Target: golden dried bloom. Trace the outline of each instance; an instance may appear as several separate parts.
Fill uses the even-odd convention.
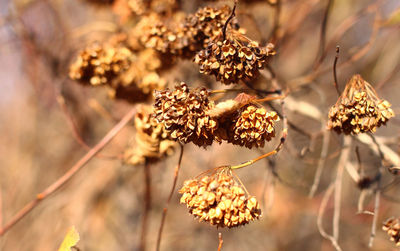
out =
[[[359,75],[354,75],[347,84],[343,92],[334,106],[332,106],[329,112],[329,119],[327,127],[334,130],[338,133],[350,134],[354,135],[360,133],[369,132],[374,133],[378,127],[385,124],[390,118],[394,116],[394,111],[390,108],[391,104],[387,101],[379,98],[372,86]]]
[[[254,105],[250,104],[242,108],[236,120],[232,125],[228,133],[228,141],[234,144],[242,146],[246,146],[247,148],[258,147],[264,147],[265,142],[271,140],[275,135],[274,122],[279,121],[279,117],[275,111],[267,112],[263,107],[259,108]]]
[[[394,217],[390,218],[383,223],[383,225],[382,229],[390,236],[390,240],[395,242],[396,246],[400,246],[400,219],[398,218],[395,219]]]
[[[130,59],[132,55],[131,51],[125,47],[115,47],[106,45],[102,46],[96,43],[91,45],[82,51],[80,53],[75,62],[70,67],[69,75],[72,79],[77,80],[83,83],[93,85],[101,85],[110,84],[113,79],[129,68],[131,62]]]
[[[144,45],[149,48],[153,48],[162,53],[185,58],[193,58],[196,52],[204,48],[208,43],[212,39],[219,33],[230,13],[230,9],[227,5],[221,8],[213,8],[207,7],[200,9],[194,14],[186,16],[174,14],[174,21],[170,21],[166,24],[165,20],[151,21],[152,25],[145,29],[141,40]]]
[[[172,154],[174,150],[176,143],[168,139],[168,135],[165,130],[163,125],[156,122],[154,118],[151,116],[152,112],[152,107],[147,105],[138,106],[138,110],[135,116],[135,124],[136,132],[135,141],[125,152],[125,162],[132,165],[143,164],[147,161],[148,162],[152,162],[157,161],[164,157]]]
[[[175,86],[175,90],[156,91],[155,95],[154,114],[156,120],[164,125],[166,130],[169,134],[170,138],[180,141],[182,143],[192,142],[199,146],[203,146],[212,145],[214,138],[214,133],[218,128],[218,121],[206,115],[206,111],[214,105],[208,98],[209,93],[205,88],[190,90],[186,84],[183,82]]]
[[[132,13],[136,15],[143,15],[151,12],[153,13],[162,14],[171,12],[177,8],[178,6],[177,0],[128,0],[128,5]]]
[[[189,212],[201,221],[207,222],[218,227],[226,227],[230,228],[244,225],[260,217],[261,215],[261,210],[255,197],[248,195],[244,188],[236,182],[229,171],[225,170],[220,171],[211,175],[205,175],[200,178],[185,181],[183,186],[179,191],[182,195],[180,202],[189,208]]]
[[[114,85],[120,85],[124,87],[128,87],[134,85],[139,89],[141,93],[148,95],[152,93],[156,90],[164,89],[166,85],[166,80],[159,75],[157,71],[161,66],[161,61],[157,54],[154,50],[150,49],[144,49],[137,52],[132,59],[132,63],[130,67],[121,75],[117,82],[115,81]]]
[[[216,79],[224,84],[231,84],[238,83],[240,80],[249,81],[257,77],[259,73],[259,70],[265,67],[268,61],[269,57],[275,54],[274,47],[271,43],[264,47],[259,46],[257,42],[253,41],[246,37],[238,31],[231,29],[227,31],[225,41],[222,32],[211,41],[208,46],[197,54],[194,60],[200,67],[200,72],[209,75],[214,75]]]

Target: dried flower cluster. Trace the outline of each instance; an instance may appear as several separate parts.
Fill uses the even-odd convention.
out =
[[[200,67],[200,72],[209,75],[214,75],[217,80],[225,84],[234,84],[239,82],[239,80],[248,81],[252,80],[259,74],[259,70],[265,67],[268,61],[269,57],[275,54],[274,47],[271,43],[264,47],[259,46],[257,42],[251,40],[238,31],[230,29],[228,30],[225,38],[222,32],[211,41],[206,48],[200,51],[195,57],[195,61]]]
[[[154,108],[156,121],[164,124],[166,130],[170,133],[170,137],[183,143],[193,142],[195,145],[202,146],[211,145],[214,139],[214,132],[217,130],[218,126],[217,120],[206,115],[205,111],[211,108],[213,104],[208,98],[208,92],[205,88],[192,90],[191,92],[185,83],[176,86],[175,90],[171,91],[170,90],[156,91]]]
[[[263,107],[259,108],[254,105],[247,105],[239,115],[235,123],[231,126],[231,130],[228,131],[232,134],[227,138],[234,144],[250,148],[255,147],[264,147],[265,142],[271,140],[275,135],[274,122],[280,120],[276,112],[267,112]]]
[[[105,85],[110,88],[109,95],[114,98],[120,98],[135,102],[147,99],[155,89],[163,89],[166,85],[166,80],[159,75],[158,71],[161,66],[161,61],[158,53],[151,49],[143,49],[133,52],[124,45],[127,36],[112,36],[109,41],[101,45],[97,43],[90,45],[79,54],[76,60],[70,67],[70,77],[84,84],[88,84],[94,86]]]
[[[215,8],[207,7],[200,9],[195,13],[184,18],[178,15],[173,21],[167,24],[161,20],[155,24],[153,19],[152,22],[144,32],[141,40],[144,45],[149,48],[153,48],[162,53],[185,58],[193,58],[196,52],[200,50],[206,46],[210,40],[214,38],[221,30],[230,13],[230,9],[227,5],[221,8]]]
[[[328,128],[334,130],[338,133],[353,134],[368,132],[374,133],[378,127],[385,124],[390,118],[394,116],[394,113],[389,102],[383,99],[379,99],[375,91],[371,85],[362,79],[360,75],[354,75],[348,83],[344,91],[335,105],[330,108],[329,115]]]
[[[125,47],[102,46],[96,43],[89,46],[79,53],[78,57],[74,63],[70,67],[70,71],[69,75],[72,79],[93,85],[103,85],[110,82],[121,73],[129,68],[130,64],[130,58],[132,55],[131,51]]]
[[[268,112],[263,108],[258,108],[253,104],[244,105],[234,100],[229,100],[216,105],[208,99],[209,94],[206,89],[195,89],[191,91],[185,83],[181,83],[172,91],[168,89],[163,91],[157,91],[155,96],[154,115],[157,122],[163,123],[171,138],[185,144],[191,142],[199,146],[207,146],[212,144],[214,140],[220,143],[223,139],[233,144],[249,147],[248,148],[264,146],[265,141],[270,141],[275,135],[274,122],[280,120],[275,112]]]
[[[138,110],[135,116],[135,121],[136,135],[134,144],[125,151],[125,162],[132,165],[143,164],[146,162],[152,162],[160,160],[160,159],[173,153],[175,144],[175,142],[168,140],[168,135],[165,130],[162,124],[156,122],[152,116],[151,117],[152,110],[151,106],[143,105],[138,108]]]
[[[177,0],[128,0],[127,3],[132,13],[139,16],[144,15],[150,13],[157,13],[161,14],[175,10],[178,6]]]
[[[387,232],[387,233],[390,237],[390,240],[395,242],[396,246],[400,246],[400,219],[398,218],[390,218],[385,222],[384,221],[383,225],[382,229]]]
[[[260,217],[261,215],[261,211],[258,202],[255,197],[247,195],[242,187],[235,181],[230,173],[224,172],[220,172],[209,176],[205,176],[200,179],[187,180],[179,191],[182,195],[180,202],[187,205],[190,210],[189,212],[200,219],[198,221],[204,221],[209,223],[218,227],[226,227],[231,228],[246,224]]]

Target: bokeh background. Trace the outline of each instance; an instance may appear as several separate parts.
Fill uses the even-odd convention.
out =
[[[400,5],[399,0],[334,0],[329,12],[326,30],[326,51],[319,66],[315,66],[316,58],[320,57],[320,31],[328,0],[250,1],[238,1],[237,18],[252,39],[265,42],[271,39],[278,12],[279,28],[274,35],[277,53],[271,63],[282,87],[290,90],[286,111],[290,123],[287,143],[279,154],[236,172],[252,195],[256,196],[261,203],[263,218],[243,227],[232,229],[217,229],[205,223],[198,223],[179,202],[179,194],[175,192],[169,207],[161,245],[161,250],[216,250],[218,245],[218,233],[221,232],[224,241],[222,250],[334,250],[330,242],[321,236],[317,227],[317,216],[325,190],[336,177],[336,166],[343,138],[333,133],[324,133],[329,107],[336,102],[337,96],[333,86],[332,69],[336,45],[341,45],[337,73],[341,91],[352,75],[358,73],[376,88],[379,96],[391,102],[395,113],[400,114],[400,22],[393,18]],[[122,0],[112,4],[102,4],[97,1],[59,0],[1,0],[0,5],[0,217],[2,225],[28,202],[68,170],[88,150],[76,141],[69,122],[71,116],[77,127],[77,131],[88,146],[95,145],[134,104],[109,98],[105,89],[79,85],[68,78],[69,66],[80,50],[93,41],[104,41],[114,33],[128,29],[135,24],[125,20],[129,13]],[[77,246],[82,250],[139,250],[141,224],[144,208],[144,167],[126,165],[119,157],[133,140],[135,131],[131,122],[102,152],[58,192],[43,202],[0,239],[0,250],[56,250],[62,241],[68,228],[74,225],[80,234],[81,239]],[[250,150],[226,144],[216,144],[205,149],[190,145],[185,146],[181,170],[178,181],[178,190],[184,181],[208,169],[221,165],[239,163],[273,149],[277,144],[277,139],[260,150]],[[339,243],[343,250],[366,250],[371,232],[372,215],[356,214],[360,190],[352,178],[345,171],[343,182]],[[149,216],[146,250],[154,250],[162,213],[173,181],[174,169],[178,159],[178,152],[164,160],[151,166],[151,208]],[[385,170],[382,179],[382,194],[378,219],[377,234],[372,250],[396,250],[395,246],[381,229],[381,222],[392,216],[399,217],[398,178]],[[226,87],[198,73],[198,66],[189,60],[181,60],[166,74],[171,84],[182,80],[195,87],[207,83],[218,90]],[[372,145],[354,138],[349,163],[357,166],[355,146],[359,148],[363,170],[373,178],[381,162]],[[395,117],[375,134],[398,158],[400,120]],[[308,196],[321,155],[322,140],[328,134],[330,138],[327,156],[320,184],[313,198]],[[232,1],[215,1],[209,2],[197,0],[181,2],[183,12],[191,13],[204,6],[234,5]],[[333,204],[332,199],[328,202],[322,225],[329,234],[332,228]],[[374,196],[372,189],[365,198],[365,210],[374,211]],[[61,95],[64,99],[70,118],[57,101]],[[258,83],[263,88],[267,89],[271,86]]]

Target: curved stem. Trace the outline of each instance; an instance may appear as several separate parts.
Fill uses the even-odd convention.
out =
[[[41,202],[57,191],[57,190],[67,182],[80,170],[101,150],[120,132],[133,117],[137,109],[133,108],[121,119],[121,121],[117,124],[91,149],[74,165],[62,176],[52,184],[40,193],[36,195],[36,198],[27,204],[10,219],[0,230],[0,236],[2,236],[17,223],[28,214]]]
[[[165,221],[167,214],[168,207],[171,199],[175,190],[176,185],[180,168],[183,155],[183,145],[180,145],[180,153],[177,166],[176,167],[174,173],[174,178],[170,193],[166,203],[166,206],[164,207],[161,221],[160,225],[157,239],[156,250],[159,251],[160,249],[161,240],[162,236],[162,233]]]

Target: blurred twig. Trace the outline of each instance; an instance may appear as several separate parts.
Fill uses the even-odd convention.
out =
[[[352,138],[349,136],[345,136],[342,151],[337,164],[337,175],[335,181],[334,205],[333,226],[333,238],[337,241],[338,241],[339,235],[339,225],[341,206],[341,202],[342,184],[344,167],[348,161],[350,153],[350,147],[352,142]]]
[[[341,251],[342,250],[334,237],[328,234],[323,228],[322,221],[326,208],[328,202],[330,197],[331,196],[334,189],[334,183],[331,183],[331,184],[326,191],[322,199],[318,213],[317,222],[318,229],[321,235],[322,236],[327,239],[331,241],[332,245],[334,246],[337,251]]]
[[[139,250],[143,250],[142,251],[146,250],[146,242],[147,230],[149,225],[148,218],[151,208],[151,193],[152,195],[151,188],[151,166],[147,161],[145,165],[143,165],[143,166],[145,186],[144,205],[144,210],[142,219],[142,223],[141,234]]]
[[[320,37],[319,48],[319,52],[316,57],[313,69],[317,69],[322,62],[326,55],[324,54],[326,43],[326,29],[330,12],[331,12],[334,1],[335,0],[328,0],[328,2],[324,12],[324,14],[321,26]]]
[[[179,156],[177,165],[174,172],[174,178],[170,193],[166,203],[166,206],[164,207],[161,221],[158,233],[157,239],[156,250],[159,251],[160,249],[161,240],[162,236],[162,233],[165,221],[167,214],[168,207],[171,199],[175,190],[176,185],[180,168],[181,168],[181,163],[183,155],[183,150],[184,148],[182,144],[180,144],[180,154]]]
[[[222,234],[223,233],[218,233],[219,244],[218,247],[217,251],[221,251],[223,243]]]
[[[322,148],[315,176],[314,181],[309,194],[309,197],[313,197],[319,185],[323,169],[324,169],[325,164],[327,157],[329,147],[330,137],[330,133],[332,133],[328,130],[325,130],[323,134]],[[325,123],[323,123],[323,127],[325,127]]]
[[[38,204],[51,195],[55,192],[67,182],[80,170],[100,151],[122,130],[133,117],[135,113],[136,109],[132,108],[105,136],[92,148],[74,165],[62,176],[57,180],[40,193],[36,195],[36,198],[27,204],[10,219],[0,230],[0,236],[2,236],[17,223],[34,209]]]

